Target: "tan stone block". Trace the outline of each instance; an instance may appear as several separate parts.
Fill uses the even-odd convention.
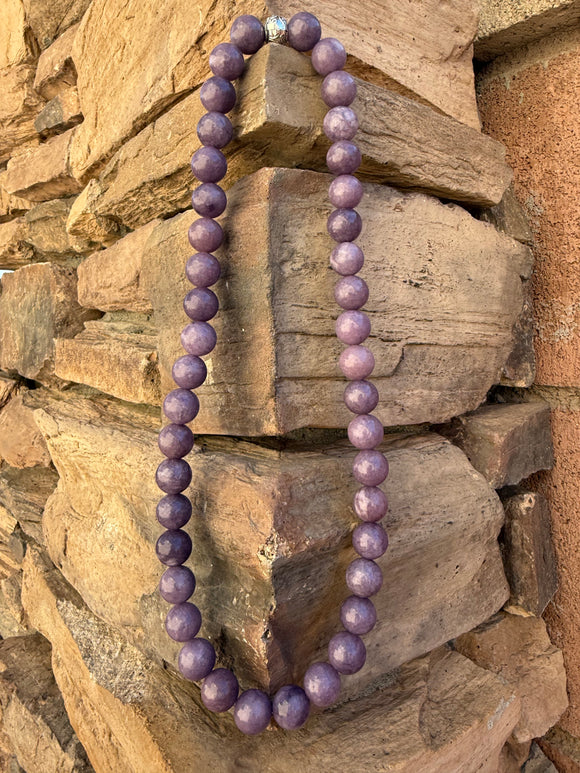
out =
[[[0,265],[2,269],[17,269],[34,261],[34,248],[26,241],[27,229],[23,218],[17,218],[0,224]]]
[[[27,62],[34,62],[38,55],[36,43],[29,30],[22,0],[4,0],[2,10],[2,23],[0,27],[0,70]]]
[[[536,363],[534,347],[534,341],[535,323],[533,305],[533,293],[531,279],[522,281],[523,300],[522,313],[513,328],[513,343],[512,350],[505,363],[501,374],[500,383],[505,386],[523,388],[531,387],[534,383],[536,375]]]
[[[21,570],[0,579],[0,636],[4,639],[8,639],[12,637],[20,636],[35,635],[35,629],[31,627],[23,608],[21,598],[22,574]]]
[[[0,224],[14,219],[28,211],[33,205],[31,202],[19,197],[10,194],[5,190],[4,183],[5,171],[0,174]]]
[[[10,399],[17,391],[20,385],[18,381],[13,379],[8,378],[0,374],[0,408],[4,407]]]
[[[538,745],[535,742],[532,746],[532,750],[528,760],[522,769],[523,773],[559,773],[552,763],[544,754]]]
[[[50,46],[43,51],[38,60],[34,83],[34,89],[48,101],[69,90],[71,86],[75,86],[77,79],[76,70],[72,56],[72,47],[79,24],[75,24],[58,37]]]
[[[101,193],[101,187],[98,179],[92,179],[75,200],[70,211],[66,226],[67,231],[72,238],[73,243],[78,240],[82,244],[92,244],[94,249],[113,244],[123,235],[123,231],[118,222],[108,217],[97,214],[95,208],[95,204]]]
[[[90,5],[91,0],[22,0],[26,13],[26,17],[39,44],[42,49],[47,48],[58,36],[63,34],[70,27],[81,20],[85,12]]]
[[[5,163],[13,154],[15,150],[27,145],[33,146],[38,144],[38,135],[34,127],[34,120],[42,108],[44,101],[33,89],[34,69],[33,65],[23,64],[0,69],[0,163]],[[2,184],[6,186],[5,176]]]
[[[12,534],[17,523],[24,535],[41,544],[43,538],[41,523],[43,510],[49,497],[54,491],[58,480],[58,476],[54,469],[41,467],[19,469],[4,467],[0,473],[0,522],[7,524],[5,531],[8,535]]]
[[[21,468],[38,466],[50,466],[51,460],[44,439],[40,433],[33,418],[32,411],[23,404],[23,394],[19,393],[13,397],[0,411],[0,458],[13,467]]]
[[[499,204],[490,208],[482,210],[481,219],[492,224],[499,230],[527,245],[533,246],[533,235],[525,213],[516,196],[512,184],[505,192]]]
[[[9,193],[24,197],[32,201],[44,201],[81,192],[82,187],[71,174],[69,162],[69,154],[72,137],[75,129],[71,129],[65,133],[51,138],[44,143],[28,152],[12,158],[8,163],[5,184],[6,189]]]
[[[59,134],[74,127],[81,122],[83,118],[77,91],[75,88],[71,88],[51,99],[39,114],[34,124],[35,128],[40,135],[44,138]]]

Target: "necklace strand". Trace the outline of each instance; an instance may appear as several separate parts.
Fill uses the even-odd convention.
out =
[[[189,243],[197,252],[186,261],[186,275],[194,287],[186,296],[182,305],[191,322],[182,329],[181,342],[186,354],[175,361],[171,374],[177,387],[166,395],[162,409],[169,422],[159,433],[158,445],[165,458],[155,472],[158,487],[166,494],[157,505],[157,519],[166,530],[157,541],[156,550],[159,560],[167,566],[159,585],[161,597],[172,605],[164,623],[169,637],[184,644],[178,656],[178,668],[188,680],[201,681],[201,699],[208,710],[222,713],[234,707],[234,722],[248,736],[262,732],[273,718],[283,730],[299,729],[306,721],[312,705],[323,708],[337,702],[342,676],[357,673],[365,664],[366,650],[361,636],[373,629],[377,614],[370,598],[382,588],[382,571],[374,561],[386,552],[388,536],[379,522],[387,512],[387,498],[379,486],[388,475],[388,461],[376,448],[383,439],[383,426],[372,413],[380,399],[376,388],[368,379],[375,365],[372,353],[363,343],[371,332],[370,318],[360,310],[367,302],[369,291],[365,281],[357,275],[364,263],[363,251],[354,243],[363,228],[360,216],[355,209],[363,197],[363,187],[354,174],[362,161],[360,151],[352,140],[358,129],[358,118],[351,106],[357,91],[355,80],[345,71],[346,51],[336,38],[321,39],[320,22],[310,13],[300,12],[287,23],[279,17],[271,17],[263,24],[251,14],[238,17],[231,26],[231,42],[218,44],[208,56],[212,76],[200,88],[200,99],[207,112],[199,121],[197,131],[202,147],[194,153],[190,166],[200,184],[192,194],[192,207],[199,216],[188,230]],[[336,321],[336,335],[345,346],[338,363],[348,382],[343,401],[355,416],[348,425],[348,439],[358,451],[353,463],[353,476],[362,485],[354,497],[354,509],[360,520],[352,534],[352,544],[358,556],[348,567],[345,581],[352,595],[343,602],[339,615],[344,629],[332,637],[328,646],[328,662],[314,662],[306,671],[302,685],[281,686],[272,699],[260,689],[247,689],[240,694],[238,680],[229,668],[215,668],[216,654],[212,643],[198,636],[202,621],[199,609],[189,601],[197,585],[193,572],[183,565],[191,554],[192,542],[184,527],[192,515],[192,503],[183,493],[191,483],[192,470],[184,458],[193,448],[194,436],[187,424],[195,419],[200,405],[194,390],[204,383],[208,372],[203,357],[215,349],[216,332],[209,322],[218,312],[219,300],[210,288],[220,277],[222,267],[213,253],[222,245],[224,233],[216,219],[225,211],[228,198],[218,183],[227,173],[227,160],[222,150],[233,137],[233,127],[226,114],[235,106],[236,93],[232,82],[241,76],[245,67],[244,54],[254,54],[266,42],[287,43],[300,52],[312,52],[312,65],[323,78],[321,95],[329,109],[324,119],[324,132],[332,143],[326,155],[328,170],[335,176],[329,188],[329,199],[334,208],[327,220],[328,233],[337,244],[330,254],[330,265],[340,277],[333,293],[342,312]]]

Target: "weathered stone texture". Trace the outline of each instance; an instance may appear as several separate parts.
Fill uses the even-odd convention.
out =
[[[46,138],[66,131],[72,128],[82,121],[83,117],[82,114],[77,90],[74,87],[51,99],[39,114],[34,124],[36,131],[44,138]]]
[[[31,64],[21,64],[4,69],[0,69],[0,163],[5,163],[16,149],[29,145],[33,146],[38,144],[38,136],[34,127],[34,122],[45,101],[33,90],[34,68]]]
[[[549,759],[553,761],[557,767],[558,773],[580,773],[580,740],[558,726],[551,729],[547,735],[539,741],[539,744]]]
[[[550,761],[544,754],[538,745],[534,743],[528,760],[522,769],[523,773],[558,773],[558,771]]]
[[[50,466],[51,460],[45,442],[34,421],[31,410],[23,404],[23,395],[21,393],[14,396],[0,411],[0,458],[10,465],[18,468],[39,466]]]
[[[25,10],[27,20],[41,48],[45,49],[59,36],[64,33],[73,25],[81,20],[85,12],[90,5],[91,0],[22,0]]]
[[[111,218],[98,214],[96,210],[96,202],[100,194],[101,187],[96,179],[92,179],[76,198],[71,208],[67,222],[66,228],[73,242],[77,240],[82,244],[92,244],[92,249],[98,249],[112,244],[120,238],[124,232],[119,223]]]
[[[75,86],[77,81],[76,70],[72,56],[72,48],[78,25],[74,25],[61,35],[47,48],[41,54],[38,61],[34,83],[34,88],[40,95],[49,100],[68,91],[71,87]]]

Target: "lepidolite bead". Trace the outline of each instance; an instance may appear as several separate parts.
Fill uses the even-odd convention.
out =
[[[202,147],[195,152],[191,161],[191,168],[193,173],[201,182],[208,183],[216,183],[225,176],[227,169],[227,161],[225,156],[219,149],[211,147]]]
[[[348,436],[350,441],[356,448],[363,449],[374,449],[384,438],[384,429],[382,423],[374,416],[366,414],[361,414],[352,419],[348,426]]]
[[[294,730],[304,725],[309,715],[310,709],[310,703],[306,694],[303,689],[296,685],[286,685],[278,690],[273,699],[273,715],[276,722],[280,727],[286,730]]]
[[[330,236],[337,242],[349,242],[353,241],[359,236],[362,229],[362,221],[358,212],[352,209],[335,209],[329,216],[327,222],[327,229]]]
[[[321,26],[319,20],[313,15],[307,12],[300,12],[292,16],[288,24],[288,41],[291,47],[298,51],[304,52],[311,51],[319,41],[321,37]]]
[[[189,324],[182,330],[181,337],[181,342],[184,349],[191,355],[201,356],[209,354],[215,346],[217,341],[217,337],[214,328],[206,322],[200,321],[196,321]]]
[[[352,537],[352,543],[355,550],[362,558],[373,560],[382,556],[386,551],[388,547],[388,537],[382,526],[377,523],[361,523],[354,529]]]
[[[223,78],[214,76],[205,81],[200,90],[200,99],[205,109],[210,112],[218,112],[227,113],[233,108],[236,102],[236,92],[234,86],[227,80]]]
[[[364,485],[369,486],[378,486],[387,478],[389,469],[388,461],[380,451],[372,450],[362,450],[357,455],[353,464],[353,472],[355,479]]]
[[[354,380],[363,379],[370,375],[374,368],[375,362],[372,352],[366,347],[359,345],[354,345],[346,348],[341,354],[339,360],[339,364],[340,368],[347,379]]]
[[[183,302],[184,309],[189,318],[195,321],[207,321],[213,318],[217,312],[219,307],[219,303],[216,295],[210,290],[206,288],[195,288],[186,295]]]
[[[232,25],[230,33],[230,40],[242,53],[250,55],[255,53],[261,48],[265,41],[264,25],[256,16],[245,14],[236,18]]]
[[[304,690],[311,703],[319,707],[328,707],[337,701],[340,693],[341,686],[340,675],[330,663],[322,662],[314,662],[307,670],[304,677]]]
[[[361,164],[362,158],[360,150],[353,142],[346,140],[340,140],[333,143],[327,152],[326,156],[326,160],[328,168],[333,174],[341,175],[346,174],[353,174]]]
[[[234,704],[238,696],[239,686],[237,679],[231,670],[224,668],[218,668],[211,672],[205,679],[202,684],[201,693],[202,703],[210,710],[218,713],[228,711]]]
[[[171,423],[162,428],[158,436],[158,445],[161,452],[170,459],[178,459],[187,455],[193,447],[194,441],[194,436],[192,431],[185,425]]]
[[[364,665],[366,658],[366,649],[362,640],[360,637],[347,631],[343,631],[332,637],[329,643],[328,648],[329,659],[332,666],[341,674],[349,675],[359,672]]]
[[[169,392],[166,396],[163,403],[163,411],[165,415],[171,422],[179,424],[186,424],[192,421],[199,411],[199,401],[196,395],[187,389],[178,388]]]
[[[363,193],[363,187],[359,180],[353,175],[340,175],[332,181],[329,187],[329,198],[332,204],[338,208],[353,208],[357,206],[362,199]],[[349,271],[348,273],[355,273],[359,270],[358,268],[354,271]]]
[[[198,251],[210,253],[218,249],[222,242],[223,238],[223,230],[218,222],[210,218],[202,217],[193,222],[188,231],[188,238],[192,247]]]
[[[169,530],[178,530],[190,520],[192,513],[192,507],[191,500],[183,494],[168,494],[159,501],[156,508],[156,513],[157,519],[162,526]]]
[[[186,263],[186,275],[190,282],[199,287],[209,287],[217,282],[221,274],[221,269],[219,261],[212,255],[208,253],[199,253],[189,257]]]
[[[332,251],[330,257],[330,265],[337,273],[343,276],[350,276],[356,274],[362,267],[364,263],[364,254],[359,246],[350,242],[345,242],[337,245]]]
[[[195,389],[205,382],[207,375],[207,367],[204,361],[198,356],[187,354],[177,359],[172,367],[172,377],[177,386],[187,390]]]
[[[240,77],[244,70],[245,64],[244,58],[239,48],[232,43],[221,43],[214,47],[209,56],[209,65],[211,70],[215,76],[223,78],[229,81],[233,81]]]
[[[345,629],[349,632],[360,636],[370,632],[376,623],[377,617],[375,607],[370,599],[353,596],[349,596],[343,603],[341,607],[340,618]]]
[[[174,606],[167,612],[165,625],[168,635],[174,640],[180,642],[185,642],[194,638],[200,630],[202,621],[201,614],[196,606],[188,601]]]
[[[165,601],[173,604],[177,604],[185,602],[191,597],[195,590],[196,582],[193,572],[187,567],[181,565],[169,567],[162,576],[159,584],[160,594]]]
[[[326,115],[323,122],[324,131],[327,137],[332,141],[345,140],[351,140],[355,135],[358,130],[359,126],[357,115],[350,107],[342,106],[338,106],[331,109]]]
[[[250,689],[243,692],[237,700],[234,709],[234,721],[239,730],[246,735],[256,735],[263,731],[270,723],[272,715],[272,703],[270,699],[263,691],[256,689]]]
[[[231,141],[233,134],[233,128],[231,123],[227,116],[220,112],[212,111],[201,117],[197,126],[197,135],[200,141],[203,145],[215,147],[219,149],[223,148]]]
[[[354,381],[345,388],[344,395],[344,400],[345,404],[350,411],[357,414],[367,414],[373,411],[378,404],[379,398],[379,394],[377,389],[373,383],[364,381]]]
[[[360,344],[369,336],[371,328],[370,320],[366,314],[360,311],[354,310],[342,312],[337,319],[335,325],[336,334],[339,340],[344,343],[350,345]]]
[[[316,71],[321,75],[325,76],[336,70],[340,70],[345,66],[347,57],[344,46],[335,38],[328,37],[320,40],[314,47],[312,53],[312,63]]]
[[[184,459],[176,458],[169,458],[161,462],[158,467],[156,473],[156,481],[159,488],[166,493],[173,494],[179,493],[185,490],[191,482],[192,476],[192,471],[190,466]]]
[[[185,678],[192,681],[198,681],[206,678],[212,671],[215,665],[216,657],[214,648],[210,642],[203,638],[196,638],[187,641],[181,649],[178,658],[178,668]]]
[[[336,301],[341,308],[348,310],[353,310],[360,309],[367,302],[369,295],[369,290],[365,281],[357,276],[345,276],[336,283],[334,293]]]
[[[346,576],[346,581],[348,587],[354,595],[366,598],[376,594],[382,586],[383,578],[381,568],[372,560],[361,558],[353,560],[347,569]]]
[[[382,519],[386,514],[388,507],[388,501],[386,496],[380,488],[376,487],[365,487],[358,490],[354,497],[354,509],[360,519],[366,522],[376,522]]]
[[[192,548],[192,544],[191,539],[187,533],[179,529],[175,530],[168,530],[161,534],[156,543],[156,553],[160,562],[168,566],[175,566],[183,564],[189,558]]]
[[[321,89],[322,99],[328,107],[349,106],[355,99],[357,92],[357,87],[354,78],[349,74],[340,69],[330,73],[324,78]]]
[[[219,216],[225,211],[227,204],[227,198],[223,189],[215,183],[203,183],[195,189],[192,194],[192,207],[201,216],[214,218]]]

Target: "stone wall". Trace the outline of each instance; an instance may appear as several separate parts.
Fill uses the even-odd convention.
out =
[[[3,770],[28,772],[173,773],[239,770],[272,773],[294,770],[393,771],[400,773],[547,773],[551,765],[534,742],[556,724],[568,704],[562,654],[550,640],[542,615],[558,586],[548,504],[552,490],[529,484],[534,473],[547,482],[559,474],[559,435],[554,462],[550,432],[550,402],[533,388],[533,235],[514,195],[504,145],[481,131],[472,66],[478,2],[383,3],[382,13],[336,0],[305,3],[348,48],[347,68],[358,80],[363,232],[376,379],[391,471],[387,484],[389,549],[380,562],[386,581],[376,601],[380,622],[365,640],[369,659],[363,672],[344,681],[343,701],[294,735],[272,728],[255,740],[239,736],[230,715],[207,715],[197,685],[183,680],[176,668],[177,645],[166,636],[154,544],[161,530],[155,518],[160,402],[172,385],[170,367],[180,350],[192,180],[189,169],[201,107],[198,88],[208,74],[207,55],[239,13],[292,15],[299,7],[291,0],[152,3],[148,0],[8,0],[0,42],[0,401],[0,749]],[[273,44],[252,57],[239,84],[228,173],[229,205],[222,224],[228,235],[219,283],[218,345],[207,361],[209,378],[199,392],[202,408],[194,424],[192,558],[205,634],[243,683],[271,691],[302,676],[336,631],[354,518],[342,392],[328,252],[325,153],[319,83],[307,57]]]

